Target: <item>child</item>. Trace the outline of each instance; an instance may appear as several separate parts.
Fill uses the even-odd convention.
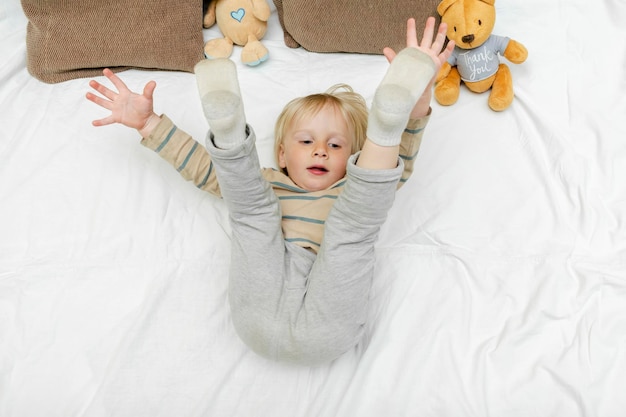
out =
[[[255,146],[254,132],[246,123],[235,66],[230,60],[203,60],[195,69],[203,110],[210,127],[206,142],[208,153],[164,116],[157,116],[152,109],[152,97],[156,84],[149,81],[141,95],[130,92],[123,82],[108,69],[103,72],[120,92],[115,92],[92,80],[89,85],[106,98],[87,93],[87,98],[112,112],[110,116],[93,122],[95,126],[120,123],[137,129],[143,138],[142,143],[157,152],[176,167],[182,175],[204,189],[222,196],[229,210],[232,232],[232,257],[229,286],[229,298],[233,322],[242,340],[257,353],[269,358],[307,364],[327,363],[357,345],[362,336],[375,261],[374,247],[380,228],[386,217],[405,167],[400,151],[414,157],[430,112],[431,87],[434,75],[453,49],[452,41],[442,53],[446,30],[443,23],[434,37],[435,18],[428,18],[422,41],[418,45],[414,19],[407,21],[407,47],[397,55],[387,47],[384,52],[391,64],[375,94],[369,114],[363,99],[345,86],[291,101],[285,108],[276,123],[276,156],[281,171],[260,168]]]

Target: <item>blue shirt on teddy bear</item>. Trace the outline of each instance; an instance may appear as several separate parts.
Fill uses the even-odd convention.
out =
[[[510,38],[495,35],[491,35],[483,44],[478,47],[471,49],[463,49],[455,46],[454,50],[448,61],[449,65],[456,66],[463,81],[473,82],[480,81],[489,77],[497,72],[499,64],[499,59],[498,54],[503,54],[509,42]]]

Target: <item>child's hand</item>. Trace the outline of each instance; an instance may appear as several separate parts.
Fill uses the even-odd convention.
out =
[[[108,78],[117,89],[117,93],[94,80],[89,81],[89,86],[100,93],[104,98],[89,92],[86,94],[86,98],[96,104],[112,112],[109,116],[92,122],[93,126],[103,126],[115,123],[119,123],[138,130],[142,137],[148,136],[159,122],[160,117],[153,112],[153,94],[157,84],[153,81],[148,82],[145,86],[142,94],[138,94],[130,91],[124,82],[108,68],[103,70],[103,74]]]
[[[407,42],[407,47],[415,48],[429,55],[433,60],[437,68],[437,72],[450,56],[454,48],[454,41],[450,41],[447,45],[446,49],[442,51],[443,46],[445,42],[447,27],[446,23],[441,23],[435,36],[434,30],[435,24],[435,17],[429,17],[426,22],[421,42],[418,44],[415,21],[413,18],[408,19],[406,36]],[[429,84],[411,112],[411,118],[418,118],[426,115],[429,111],[432,94],[432,87],[435,77],[433,77]],[[390,63],[396,57],[396,52],[392,49],[387,47],[382,51]]]

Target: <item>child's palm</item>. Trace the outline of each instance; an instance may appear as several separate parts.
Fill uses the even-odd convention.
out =
[[[93,121],[94,126],[102,126],[115,123],[119,123],[131,128],[140,129],[144,127],[153,115],[153,94],[156,84],[152,81],[145,85],[142,95],[135,93],[128,89],[124,82],[111,71],[106,68],[103,73],[114,85],[118,91],[117,93],[94,80],[90,81],[90,86],[104,97],[98,96],[92,93],[87,93],[87,99],[102,107],[111,111],[111,114],[107,117]]]
[[[111,115],[115,120],[117,122],[133,128],[138,129],[142,127],[153,112],[153,103],[152,99],[147,97],[142,94],[137,94],[130,91],[125,92],[120,92],[115,100],[112,101],[113,107],[111,110],[112,114]]]

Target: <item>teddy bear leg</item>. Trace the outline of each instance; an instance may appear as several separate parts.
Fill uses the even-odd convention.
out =
[[[220,39],[214,39],[210,40],[205,44],[204,51],[205,57],[209,59],[222,58],[228,58],[232,54],[233,48],[233,42],[228,38],[222,38]]]
[[[442,105],[447,106],[454,104],[458,99],[460,91],[460,84],[461,80],[460,75],[456,67],[453,67],[447,76],[435,84],[434,95],[438,103]]]
[[[241,54],[241,62],[250,66],[254,66],[258,65],[267,60],[269,56],[269,52],[265,46],[253,35],[249,35],[247,42],[243,48]]]
[[[492,90],[489,97],[488,104],[491,109],[495,111],[502,111],[509,107],[513,100],[514,96],[512,77],[509,67],[505,64],[500,64],[492,88]]]

